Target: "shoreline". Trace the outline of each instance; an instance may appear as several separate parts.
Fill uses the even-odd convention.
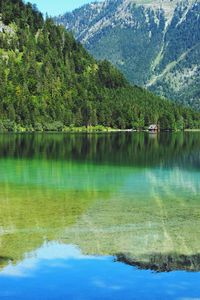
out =
[[[200,129],[185,129],[184,132],[200,132]]]
[[[88,129],[84,128],[75,128],[69,129],[69,128],[66,130],[50,130],[52,131],[44,130],[26,130],[26,129],[19,131],[0,131],[0,134],[20,134],[41,133],[48,134],[53,133],[57,134],[74,133],[89,133],[87,134],[94,133],[134,133],[145,133],[145,132],[153,135],[157,135],[161,133],[169,133],[188,132],[200,132],[200,129],[195,129],[175,130],[161,130],[157,132],[152,132],[147,129],[138,130],[134,129],[124,129],[104,128],[98,129],[92,128]]]

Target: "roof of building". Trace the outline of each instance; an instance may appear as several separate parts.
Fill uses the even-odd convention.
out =
[[[149,126],[150,131],[151,130],[154,130],[158,128],[159,127],[155,124],[153,124]]]

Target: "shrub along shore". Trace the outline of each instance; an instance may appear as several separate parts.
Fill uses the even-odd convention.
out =
[[[46,133],[50,132],[65,133],[81,133],[102,132],[133,132],[148,131],[148,127],[146,126],[139,128],[122,129],[118,128],[109,127],[100,125],[92,126],[73,126],[75,125],[67,126],[64,125],[60,122],[56,122],[48,124],[43,125],[39,123],[34,126],[30,125],[26,127],[9,121],[3,124],[0,120],[0,133],[6,133],[10,132],[17,133],[46,132]],[[160,132],[161,131],[175,131],[173,132],[182,131],[200,131],[200,129],[190,129],[180,128],[174,127],[176,128],[161,128]]]

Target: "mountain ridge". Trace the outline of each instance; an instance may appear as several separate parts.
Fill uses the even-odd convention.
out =
[[[73,13],[68,13],[55,19],[57,23],[62,24],[75,35],[76,39],[82,43],[90,53],[98,59],[107,59],[120,69],[131,83],[144,86],[162,96],[193,107],[200,110],[200,90],[198,87],[200,80],[200,21],[199,17],[200,11],[200,0],[178,0],[172,1],[168,0],[160,1],[109,0],[88,4],[79,9],[76,9]]]

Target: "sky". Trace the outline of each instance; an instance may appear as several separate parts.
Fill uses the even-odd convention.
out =
[[[93,0],[55,0],[27,0],[24,2],[30,2],[37,5],[38,9],[45,14],[47,12],[49,16],[56,16],[60,14],[62,14],[68,11],[72,11],[72,10],[81,6],[87,3],[92,2],[96,2]]]

